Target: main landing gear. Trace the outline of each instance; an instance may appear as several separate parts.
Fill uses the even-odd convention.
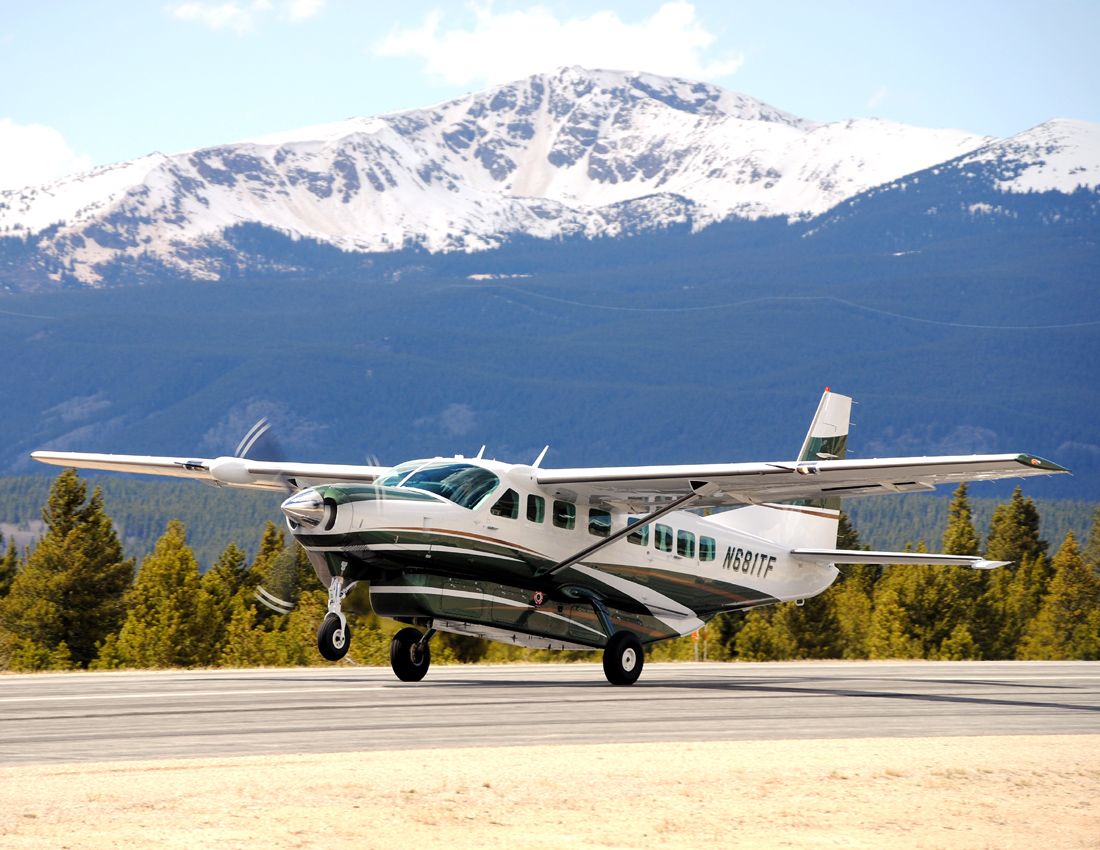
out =
[[[603,667],[607,680],[613,685],[632,685],[639,678],[644,662],[644,654],[640,640],[632,631],[618,631],[613,634],[606,645],[603,656]]]
[[[429,642],[436,630],[430,629],[422,634],[416,628],[408,627],[397,632],[391,642],[390,659],[392,669],[399,679],[408,682],[414,682],[422,680],[426,674],[430,665],[430,647]]]

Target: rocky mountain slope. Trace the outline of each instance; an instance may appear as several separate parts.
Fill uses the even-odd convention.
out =
[[[428,108],[352,120],[174,155],[154,154],[42,185],[0,193],[0,286],[10,289],[48,288],[52,282],[109,286],[121,263],[139,264],[188,278],[220,279],[249,261],[227,233],[245,224],[353,252],[390,252],[413,247],[431,252],[484,250],[522,235],[540,238],[616,236],[679,225],[698,230],[721,220],[779,217],[797,223],[822,215],[869,190],[936,167],[981,170],[1000,193],[1063,191],[1100,185],[1100,126],[1076,121],[1053,121],[1002,141],[955,130],[932,130],[867,118],[819,125],[717,86],[680,79],[573,67],[535,76]]]

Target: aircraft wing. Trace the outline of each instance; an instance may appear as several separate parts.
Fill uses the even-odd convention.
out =
[[[694,492],[700,494],[693,506],[716,506],[873,495],[931,490],[937,485],[968,481],[1067,473],[1068,469],[1030,454],[987,455],[834,460],[762,463],[558,469],[536,469],[533,474],[537,483],[571,499],[625,505],[640,512],[662,502]]]
[[[234,457],[199,458],[37,451],[30,456],[40,462],[65,467],[177,477],[203,481],[212,485],[242,487],[283,492],[289,487],[293,489],[331,482],[372,482],[390,467],[375,466],[260,461]]]

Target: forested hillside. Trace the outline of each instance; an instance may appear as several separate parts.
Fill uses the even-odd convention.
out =
[[[168,520],[152,551],[138,561],[123,548],[99,488],[92,490],[70,469],[53,480],[41,511],[43,534],[33,547],[22,552],[11,540],[0,552],[0,670],[92,669],[320,664],[313,635],[325,612],[325,596],[301,550],[273,523],[266,524],[253,556],[227,540],[211,568],[202,573],[182,521]],[[1019,490],[995,508],[982,543],[965,485],[952,497],[942,539],[928,540],[928,548],[1013,562],[1009,567],[991,571],[938,567],[850,567],[827,592],[800,605],[789,603],[714,619],[700,634],[655,645],[649,652],[654,659],[692,658],[763,660],[797,658],[1100,659],[1100,509],[1095,510],[1087,538],[1069,532],[1053,546],[1042,538],[1040,508]],[[356,663],[385,664],[395,625],[372,614],[368,598],[359,588],[344,605],[353,632],[349,658]],[[550,653],[441,634],[432,650],[436,660],[469,662],[591,657],[588,653]],[[262,585],[295,605],[287,615],[259,605],[255,591]],[[860,532],[844,517],[838,542],[840,548],[861,548]]]

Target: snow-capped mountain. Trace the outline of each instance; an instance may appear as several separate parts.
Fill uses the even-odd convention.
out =
[[[34,187],[0,193],[0,236],[30,236],[42,270],[52,278],[99,285],[112,262],[150,260],[190,277],[217,279],[226,271],[226,229],[246,222],[356,252],[391,251],[416,245],[432,252],[491,248],[514,236],[617,235],[682,223],[696,229],[724,219],[782,216],[794,222],[812,218],[869,189],[941,163],[988,165],[1002,192],[1045,190],[1100,183],[1100,126],[1059,120],[1000,141],[956,130],[931,130],[873,119],[817,124],[713,85],[681,79],[574,67],[532,77],[429,108],[335,123],[169,156],[156,154]]]

